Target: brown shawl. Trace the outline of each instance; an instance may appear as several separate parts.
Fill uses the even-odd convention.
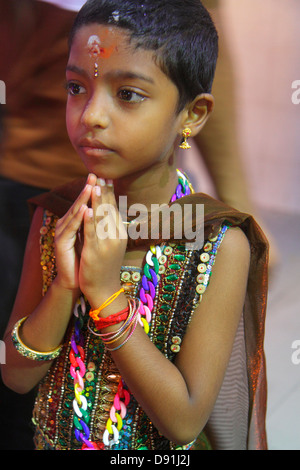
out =
[[[267,443],[265,425],[267,392],[264,350],[263,348],[265,319],[268,283],[267,279],[268,243],[262,231],[252,216],[238,211],[202,193],[197,193],[177,200],[176,204],[204,204],[204,239],[217,232],[222,224],[226,222],[233,226],[238,226],[243,230],[249,241],[251,249],[251,257],[247,292],[245,302],[243,318],[239,329],[244,345],[234,353],[237,357],[232,359],[233,371],[228,370],[227,384],[224,382],[224,391],[220,395],[220,403],[215,406],[221,417],[216,416],[208,423],[207,431],[214,448],[239,448],[263,450],[267,449]],[[68,210],[82,188],[85,180],[80,179],[39,196],[29,201],[32,210],[39,205],[60,217]],[[234,419],[231,419],[232,413],[226,417],[227,410],[235,407],[244,384],[247,392],[242,400],[242,407],[246,405],[247,410],[245,416],[246,429],[244,442],[239,441],[240,436],[229,436],[240,432],[235,430]],[[243,363],[243,350],[245,357],[246,372],[244,379],[238,375],[234,376],[237,363]],[[132,249],[138,245],[150,246],[151,240],[128,240],[128,249]],[[237,397],[231,387],[234,380],[236,381]],[[163,241],[162,237],[154,242]],[[236,419],[239,419],[237,411]]]

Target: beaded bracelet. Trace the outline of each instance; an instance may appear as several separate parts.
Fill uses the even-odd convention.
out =
[[[53,350],[46,352],[42,352],[36,351],[26,346],[22,341],[19,336],[19,330],[21,326],[25,321],[28,317],[26,316],[17,322],[14,327],[11,334],[13,344],[18,352],[24,357],[32,360],[39,361],[51,361],[58,357],[62,349],[62,344]]]
[[[105,307],[109,305],[123,292],[124,292],[124,288],[122,288],[110,297],[98,308],[94,310],[90,310],[89,314],[92,319],[96,321],[99,320],[99,314]]]

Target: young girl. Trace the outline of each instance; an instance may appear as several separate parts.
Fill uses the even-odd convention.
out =
[[[4,382],[18,393],[25,393],[40,383],[33,416],[36,429],[35,441],[37,449],[190,449],[197,438],[196,448],[265,448],[265,386],[263,341],[266,283],[266,242],[253,219],[203,195],[195,195],[186,175],[176,169],[175,146],[189,147],[188,138],[201,130],[213,108],[213,99],[210,94],[217,53],[217,35],[208,13],[198,0],[89,0],[79,13],[70,36],[70,52],[67,68],[67,127],[71,142],[89,171],[89,179],[60,188],[34,201],[37,206],[30,231],[20,287],[6,335],[7,362],[2,371]],[[135,221],[121,219],[118,206],[119,196],[126,196],[127,207],[139,202],[150,212],[152,204],[204,204],[204,225],[205,243],[199,249],[188,249],[187,239],[176,240],[174,226],[169,238],[160,233],[159,239],[131,239],[128,234]],[[101,236],[104,220],[109,236]],[[103,208],[109,208],[104,218],[100,216]]]

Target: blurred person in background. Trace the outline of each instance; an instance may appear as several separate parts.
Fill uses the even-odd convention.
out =
[[[0,216],[2,222],[0,228],[0,253],[1,271],[0,276],[1,296],[0,333],[2,338],[12,309],[19,282],[30,221],[27,200],[35,195],[71,180],[86,175],[86,170],[69,142],[65,124],[65,109],[66,93],[64,86],[67,51],[67,37],[76,12],[61,8],[47,2],[31,0],[0,0],[0,76],[6,85],[6,105],[1,106],[2,115],[0,151]],[[7,389],[0,380],[1,449],[33,449],[31,418],[35,392],[24,395],[18,395]]]

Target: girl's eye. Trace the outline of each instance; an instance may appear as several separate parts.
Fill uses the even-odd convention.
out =
[[[124,89],[119,91],[118,95],[121,100],[126,102],[136,104],[134,103],[139,103],[145,100],[145,96],[142,95],[138,93],[128,89]]]
[[[70,82],[66,84],[66,88],[69,95],[74,96],[81,94],[85,92],[85,88],[82,86],[74,82]]]

